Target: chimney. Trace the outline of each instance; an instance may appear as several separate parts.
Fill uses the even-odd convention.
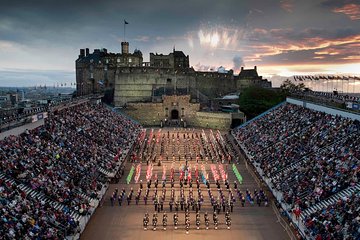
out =
[[[244,67],[241,67],[241,71],[245,70],[244,69]]]
[[[89,48],[86,48],[86,56],[90,55],[89,54]]]
[[[257,71],[257,66],[254,66],[254,70]]]
[[[79,58],[83,58],[85,55],[85,49],[80,49],[80,53]]]

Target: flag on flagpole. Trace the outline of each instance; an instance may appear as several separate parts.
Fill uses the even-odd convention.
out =
[[[124,24],[129,24],[125,19],[124,20]]]

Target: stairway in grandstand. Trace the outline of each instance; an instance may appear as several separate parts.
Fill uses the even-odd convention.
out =
[[[106,176],[110,178],[113,178],[115,176],[119,169],[124,163],[124,161],[129,151],[128,149],[125,149],[121,154],[118,159],[116,167],[110,171],[100,166],[97,167],[98,171]],[[109,155],[111,159],[114,159],[115,155],[113,154],[111,154]]]
[[[10,182],[11,184],[15,184],[19,189],[23,191],[29,196],[32,198],[37,199],[41,201],[43,201],[49,204],[57,210],[59,210],[64,211],[64,210],[66,207],[62,204],[51,199],[47,197],[42,193],[36,191],[25,185],[21,183],[20,184],[14,180],[12,179],[7,178],[4,173],[0,173],[0,179],[2,179],[6,182]],[[77,221],[79,221],[80,220],[82,216],[79,214],[73,211],[71,211],[71,217],[72,217]]]
[[[108,177],[114,177],[115,176],[115,172],[113,171],[109,171],[101,167],[98,167],[98,171],[107,176]]]
[[[357,183],[356,185],[343,190],[332,196],[308,208],[302,212],[301,216],[304,218],[309,215],[319,210],[327,207],[334,204],[340,199],[350,197],[352,194],[360,191],[360,183]]]

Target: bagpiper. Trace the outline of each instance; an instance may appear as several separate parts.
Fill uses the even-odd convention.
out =
[[[157,214],[156,211],[153,215],[153,221],[152,219],[153,226],[153,230],[156,231],[157,221]]]
[[[216,213],[217,212],[214,212],[213,219],[214,223],[214,227],[216,231],[218,228],[218,217]]]
[[[186,230],[186,234],[190,233],[189,232],[190,226],[190,220],[189,216],[186,216],[185,223],[186,227],[185,225]]]
[[[196,214],[196,226],[199,231],[200,228],[200,215],[198,211]]]
[[[205,224],[207,231],[209,228],[209,218],[207,213],[206,211],[204,215]]]
[[[225,220],[227,227],[227,229],[231,230],[230,229],[231,223],[231,219],[229,211],[227,210],[226,214],[225,215]]]
[[[176,212],[175,211],[173,219],[174,221],[174,228],[177,229],[178,221],[178,216]]]
[[[144,230],[148,230],[147,229],[149,221],[149,218],[148,213],[145,213],[145,215],[143,221]]]
[[[167,216],[166,212],[164,212],[163,217],[163,228],[166,232],[167,220]]]

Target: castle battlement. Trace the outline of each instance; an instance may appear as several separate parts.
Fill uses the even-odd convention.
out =
[[[175,88],[178,87],[195,89],[203,95],[210,99],[222,96],[234,91],[241,92],[241,90],[251,85],[255,85],[270,88],[272,83],[258,75],[256,66],[252,69],[245,69],[242,67],[238,76],[235,76],[233,70],[226,72],[213,72],[197,71],[189,66],[189,55],[186,55],[181,51],[174,50],[167,55],[155,53],[150,53],[150,62],[143,62],[143,56],[141,50],[135,49],[131,54],[128,41],[121,44],[121,52],[117,53],[108,52],[105,48],[99,49],[95,49],[91,54],[89,48],[81,49],[78,58],[75,62],[76,68],[77,94],[82,95],[103,92],[114,92],[113,98],[115,105],[121,106],[129,102],[142,102],[151,100],[153,88],[166,86]]]

